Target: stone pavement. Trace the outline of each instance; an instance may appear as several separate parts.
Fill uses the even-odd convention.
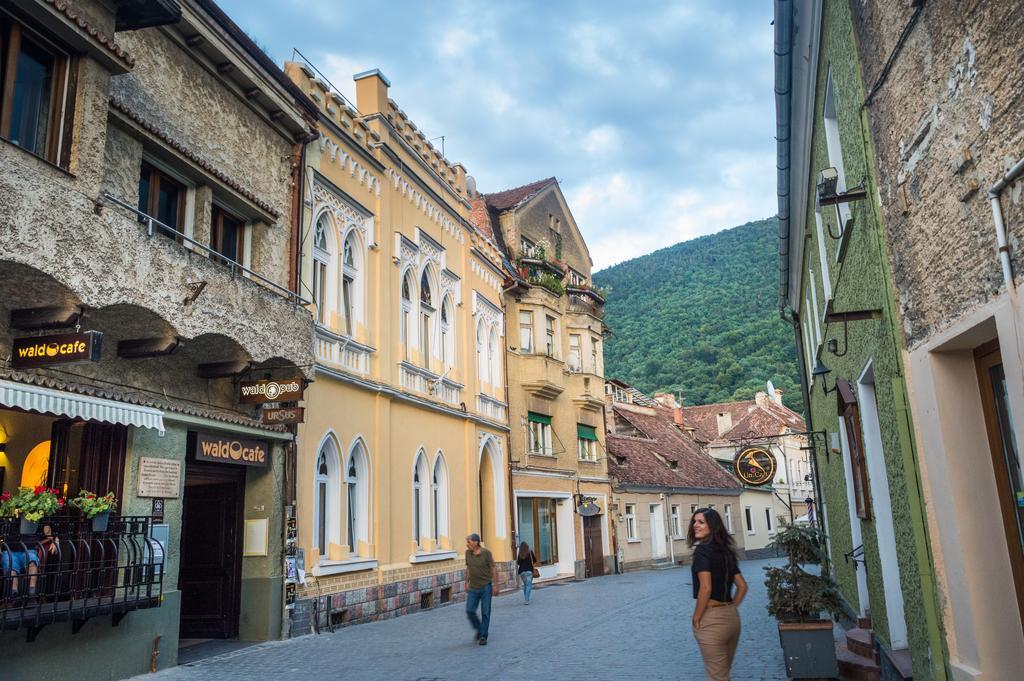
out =
[[[489,646],[476,645],[461,602],[398,618],[285,641],[265,643],[207,660],[135,678],[139,681],[249,681],[317,678],[362,681],[446,681],[496,679],[511,681],[704,680],[701,660],[689,626],[693,605],[689,568],[628,573],[536,589],[528,607],[523,605],[520,592],[505,592],[494,600]],[[742,633],[732,681],[782,681],[786,679],[775,621],[766,612],[762,567],[779,560],[746,560],[740,565],[752,588],[741,609]]]

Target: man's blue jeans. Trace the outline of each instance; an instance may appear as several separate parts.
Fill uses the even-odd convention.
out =
[[[481,638],[487,638],[489,629],[489,624],[491,611],[492,591],[492,584],[490,583],[479,589],[469,589],[467,593],[466,610],[467,616],[474,628],[478,631]],[[477,612],[478,606],[481,610],[479,618]]]

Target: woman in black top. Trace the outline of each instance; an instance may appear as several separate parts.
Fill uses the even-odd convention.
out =
[[[532,590],[532,583],[536,561],[535,555],[526,542],[522,542],[518,550],[517,557],[517,565],[518,575],[523,584],[524,605],[529,605],[529,601]]]
[[[689,527],[687,539],[690,546],[695,546],[692,567],[693,595],[697,602],[692,620],[694,635],[701,651],[707,678],[712,681],[729,681],[731,669],[740,633],[740,621],[737,608],[747,593],[748,586],[739,569],[732,538],[726,529],[719,514],[714,509],[702,508],[693,513]]]

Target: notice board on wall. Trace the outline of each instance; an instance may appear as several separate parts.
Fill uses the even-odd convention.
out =
[[[148,457],[140,457],[137,481],[137,497],[168,498],[178,498],[180,494],[181,470],[182,465],[181,461],[168,459]]]

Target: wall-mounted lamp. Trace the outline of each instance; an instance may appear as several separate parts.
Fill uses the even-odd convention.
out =
[[[817,197],[820,205],[822,205],[822,199],[829,199],[837,196],[838,174],[837,168],[829,167],[822,170],[819,176],[817,187]]]
[[[869,320],[881,318],[881,310],[879,309],[842,312],[833,312],[830,310],[826,312],[825,319],[826,324],[838,323],[841,322],[843,326],[843,350],[839,353],[838,346],[838,340],[835,338],[829,338],[825,346],[828,352],[837,357],[841,357],[848,353],[848,323],[852,321]]]
[[[823,394],[827,395],[837,389],[837,385],[834,384],[831,389],[827,388],[826,383],[826,376],[832,371],[818,358],[817,362],[811,373],[813,380],[820,377],[822,386]]]

